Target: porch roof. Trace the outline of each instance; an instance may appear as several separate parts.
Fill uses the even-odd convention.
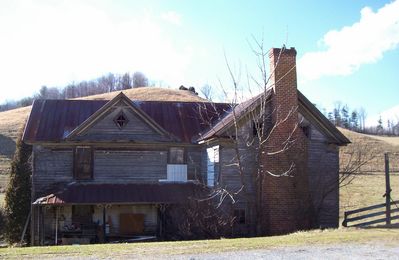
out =
[[[187,202],[190,198],[197,199],[204,199],[207,195],[207,189],[201,185],[193,183],[179,183],[131,184],[90,184],[74,183],[69,185],[68,185],[63,189],[45,196],[39,198],[32,204],[39,205],[54,205],[77,204],[117,204],[144,203],[148,204],[159,203],[173,204],[174,203],[182,203]]]

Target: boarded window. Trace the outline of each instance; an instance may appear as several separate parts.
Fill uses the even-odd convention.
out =
[[[236,223],[239,224],[245,224],[246,220],[246,213],[245,209],[235,209],[234,212],[234,218]]]
[[[183,164],[185,163],[184,148],[171,147],[169,151],[169,164]]]
[[[92,160],[93,155],[91,147],[77,147],[75,148],[74,159],[74,175],[75,179],[83,180],[92,178],[92,168],[93,158]]]

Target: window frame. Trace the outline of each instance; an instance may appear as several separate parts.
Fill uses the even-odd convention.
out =
[[[120,111],[114,118],[113,120],[115,124],[119,129],[123,129],[127,125],[129,121],[126,115],[123,111]],[[123,125],[121,125],[119,124],[119,120],[117,119],[122,116],[124,118]]]
[[[73,150],[73,176],[75,180],[92,180],[93,178],[94,158],[94,149],[90,146],[76,146]],[[87,175],[82,173],[81,168],[79,168],[78,155],[78,149],[88,149],[90,154],[90,163],[89,161],[90,167],[89,172],[88,177]],[[84,166],[79,166],[82,167]]]

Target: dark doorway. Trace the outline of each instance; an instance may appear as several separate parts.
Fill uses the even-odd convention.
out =
[[[92,222],[93,206],[89,205],[73,205],[72,208],[72,220],[73,224],[78,225],[76,226],[91,224]]]

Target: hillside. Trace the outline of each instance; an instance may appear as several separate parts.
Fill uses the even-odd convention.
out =
[[[375,158],[361,168],[365,174],[357,175],[349,185],[340,188],[340,216],[343,217],[343,212],[345,211],[373,205],[386,202],[383,196],[385,193],[384,156],[384,152],[389,152],[391,177],[390,178],[392,192],[391,195],[393,200],[399,200],[399,137],[392,137],[365,135],[357,133],[344,129],[338,129],[350,139],[353,143],[346,147],[342,147],[340,151],[341,166],[348,156],[348,152],[357,149],[366,155],[371,153]]]
[[[6,181],[4,176],[9,170],[10,161],[15,151],[15,142],[18,132],[18,130],[27,118],[31,109],[31,105],[26,107],[3,112],[0,112],[0,192]],[[142,87],[144,88],[139,88],[124,90],[123,93],[133,100],[154,101],[168,101],[191,102],[205,102],[208,101],[196,95],[189,91],[168,89],[164,88],[148,87]],[[85,97],[79,98],[77,99],[102,100],[110,100],[121,91],[114,91],[116,92],[107,93]]]

